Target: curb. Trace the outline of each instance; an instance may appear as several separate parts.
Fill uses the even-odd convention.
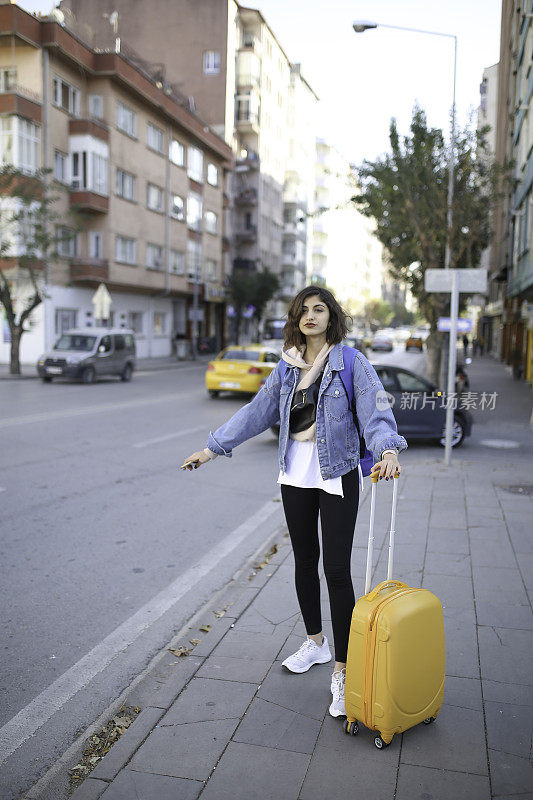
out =
[[[185,366],[204,365],[208,363],[211,359],[203,356],[196,359],[179,360],[162,363],[143,364],[141,360],[137,360],[135,372],[148,371],[160,371],[178,369]],[[1,371],[1,367],[7,365],[0,365],[0,380],[12,381],[29,380],[40,380],[40,376],[37,373],[33,374],[23,373],[19,375],[13,375],[8,372]]]
[[[71,745],[45,774],[21,796],[19,800],[40,800],[44,797],[58,796],[53,789],[54,782],[61,782],[61,788],[69,783],[68,770],[78,762],[86,745],[86,740],[99,731],[108,720],[116,714],[123,705],[140,705],[141,711],[138,716],[95,768],[73,792],[68,794],[69,800],[97,800],[108,787],[120,770],[133,756],[181,692],[188,684],[226,633],[247,609],[268,580],[289,554],[291,548],[287,547],[281,559],[277,552],[269,563],[272,568],[268,575],[262,570],[255,572],[252,565],[276,543],[284,545],[285,521],[277,527],[234,574],[231,579],[194,614],[171,639],[152,659],[148,665]],[[191,635],[191,629],[201,624],[205,615],[215,607],[229,605],[228,613],[213,623],[210,630],[188,657],[183,658],[185,669],[174,674],[165,695],[159,687],[155,698],[150,683],[160,686],[161,680],[157,674],[163,659],[169,656],[168,649],[177,647]],[[144,691],[146,699],[141,705],[139,701]],[[255,573],[250,581],[245,578],[251,572]],[[46,796],[46,790],[54,793]]]

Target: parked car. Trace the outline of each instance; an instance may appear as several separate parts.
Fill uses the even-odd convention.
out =
[[[423,340],[421,336],[410,335],[406,341],[405,346],[405,350],[408,351],[414,348],[421,352],[423,351]]]
[[[37,361],[37,371],[43,381],[48,383],[58,377],[66,377],[80,379],[85,383],[93,383],[97,377],[107,375],[117,375],[124,381],[130,381],[136,364],[135,338],[133,330],[122,328],[115,329],[91,327],[68,330],[63,332],[56,342],[52,350],[42,355]]]
[[[398,432],[408,440],[432,439],[444,446],[446,409],[441,407],[441,400],[438,394],[439,388],[426,379],[403,367],[381,364],[372,364],[393,404],[392,409],[398,428]],[[471,435],[472,415],[467,410],[457,408],[454,413],[454,423],[452,435],[452,447],[459,447],[466,437]],[[415,395],[419,397],[410,402],[409,395]]]
[[[211,397],[217,397],[221,391],[226,391],[248,393],[257,393],[280,359],[281,355],[277,348],[268,347],[258,344],[247,344],[245,345],[231,345],[222,350],[217,357],[208,363],[205,375],[205,381],[208,392]]]
[[[407,439],[408,443],[415,440],[432,440],[444,446],[445,442],[446,409],[441,407],[441,400],[438,394],[439,389],[424,378],[402,367],[374,363],[373,365],[388,395],[399,433]],[[459,447],[463,442],[465,437],[470,436],[472,425],[472,416],[466,409],[456,409],[454,413],[454,422],[452,434],[452,447]],[[270,429],[279,436],[279,423]],[[418,394],[417,400],[408,396]]]
[[[389,352],[393,351],[393,342],[391,338],[382,334],[376,334],[372,340],[371,345],[371,351],[382,351]]]

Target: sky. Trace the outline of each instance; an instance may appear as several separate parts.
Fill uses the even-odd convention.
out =
[[[416,28],[456,35],[458,39],[457,84],[457,116],[460,125],[465,125],[471,113],[479,104],[479,90],[483,69],[498,62],[501,13],[501,0],[326,0],[246,0],[241,4],[260,9],[291,62],[301,62],[303,75],[320,98],[318,134],[336,146],[352,163],[361,164],[364,159],[372,160],[388,150],[388,134],[391,117],[396,118],[400,133],[408,133],[413,107],[416,102],[426,111],[429,124],[449,132],[453,85],[453,39],[388,29],[383,26],[357,35],[351,27],[355,20],[373,21],[379,24]],[[18,4],[27,10],[49,13],[55,4],[49,0],[19,0]]]

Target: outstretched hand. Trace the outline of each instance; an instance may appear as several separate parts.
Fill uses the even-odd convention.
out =
[[[187,469],[189,470],[196,469],[204,463],[210,460],[209,456],[208,456],[202,451],[197,451],[187,458],[181,466],[180,469]]]

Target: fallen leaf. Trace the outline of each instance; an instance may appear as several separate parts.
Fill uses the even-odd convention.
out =
[[[187,656],[192,652],[192,648],[187,648],[183,645],[182,645],[177,648],[169,648],[169,651],[174,655],[179,657],[183,656]]]
[[[208,624],[205,624],[198,629],[204,632],[209,632],[212,626]]]
[[[201,640],[199,638],[195,638],[188,641],[195,646],[199,644]]]

